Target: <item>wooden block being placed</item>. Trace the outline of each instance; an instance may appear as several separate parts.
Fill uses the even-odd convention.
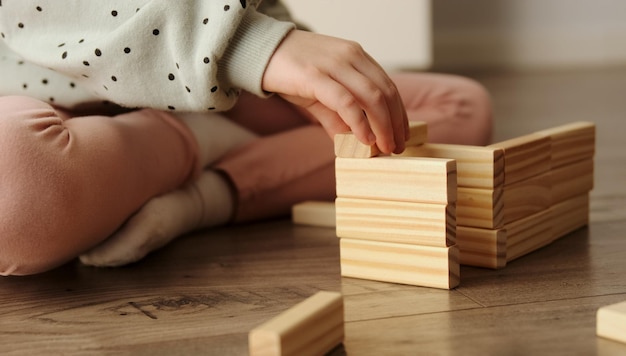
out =
[[[504,229],[486,229],[457,226],[457,245],[460,251],[460,264],[470,266],[498,269],[505,267],[507,262],[506,249],[506,242],[507,234]]]
[[[507,233],[506,244],[507,262],[514,260],[549,244],[554,241],[552,230],[552,214],[550,208],[546,210],[532,215],[525,218],[505,225],[505,229]]]
[[[560,126],[537,132],[537,134],[551,138],[552,144],[552,155],[551,159],[553,168],[576,162],[581,160],[590,159],[595,155],[595,124],[590,122],[577,122]]]
[[[340,238],[341,270],[342,276],[387,282],[446,289],[456,288],[460,280],[459,251],[457,246],[443,247],[436,247],[350,239]]]
[[[413,146],[418,146],[423,144],[427,142],[427,138],[428,134],[427,125],[425,122],[409,121],[409,128],[410,138],[405,143],[406,147]]]
[[[504,211],[503,196],[503,188],[497,188],[494,190],[486,189],[458,187],[456,222],[460,226],[475,227],[493,229],[501,228],[503,224]]]
[[[505,186],[511,184],[536,176],[549,171],[551,167],[551,141],[550,137],[537,134],[532,134],[497,143],[487,147],[500,148],[504,150],[504,182]]]
[[[455,159],[457,162],[457,178],[459,187],[464,187],[490,189],[494,189],[502,186],[504,181],[504,159],[503,150],[498,148],[473,146],[442,144],[424,144],[424,145],[413,147],[407,147],[405,151],[398,156],[409,157],[422,157],[445,158]]]
[[[336,221],[335,206],[334,202],[314,201],[307,201],[294,205],[292,208],[292,220],[294,224],[327,227],[336,227]]]
[[[249,334],[249,356],[294,355],[323,355],[330,351],[343,342],[344,334],[344,317],[343,298],[341,294],[336,292],[326,292],[322,291],[298,304],[265,323],[254,329]]]
[[[586,193],[592,190],[594,185],[594,163],[593,159],[584,159],[584,160],[564,165],[560,167],[551,169],[551,203],[555,204]]]
[[[602,307],[598,309],[596,317],[596,332],[598,336],[610,339],[619,342],[626,343],[626,301],[624,302],[618,303]]]
[[[448,205],[390,201],[337,197],[336,202],[336,216],[337,226],[336,233],[338,237],[421,245],[438,246],[444,247],[454,245],[456,240],[455,207],[453,203]]]
[[[552,235],[553,240],[555,240],[566,235],[571,232],[588,225],[589,221],[590,204],[589,193],[584,193],[584,194],[571,198],[556,204],[551,207]]]
[[[334,149],[336,157],[353,158],[367,158],[374,157],[380,154],[380,151],[376,145],[367,145],[361,142],[355,137],[353,133],[341,133],[334,136]]]
[[[338,197],[360,198],[367,199],[401,201],[445,204],[454,203],[457,197],[456,172],[456,161],[448,159],[401,157],[376,157],[368,159],[343,158],[336,158],[336,193]]]
[[[550,171],[542,174],[505,186],[503,190],[503,202],[504,206],[503,221],[504,225],[519,220],[539,212],[547,210],[551,205],[551,180]]]

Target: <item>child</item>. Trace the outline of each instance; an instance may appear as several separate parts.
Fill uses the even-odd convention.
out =
[[[408,119],[429,122],[430,141],[485,145],[490,138],[491,116],[488,94],[477,84],[464,78],[431,74],[407,73],[388,76],[370,56],[352,42],[294,29],[294,25],[265,16],[260,11],[275,12],[281,5],[275,1],[259,6],[257,1],[214,0],[210,1],[118,0],[105,2],[0,0],[0,189],[0,275],[41,273],[81,255],[82,262],[94,265],[119,265],[135,261],[178,236],[198,228],[285,215],[293,203],[308,199],[334,199],[332,134],[351,130],[366,144],[376,143],[384,153],[403,151]]]

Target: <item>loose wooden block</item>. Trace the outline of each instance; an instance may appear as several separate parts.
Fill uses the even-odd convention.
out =
[[[551,207],[550,210],[552,226],[552,238],[555,240],[568,234],[580,228],[589,224],[590,201],[588,192],[580,195],[556,204]]]
[[[457,225],[471,227],[475,227],[493,229],[501,228],[503,224],[504,211],[503,196],[503,192],[502,188],[490,189],[486,189],[459,187],[456,206],[457,215],[456,217]]]
[[[567,164],[557,168],[553,168],[550,175],[551,181],[551,203],[555,204],[591,191],[594,186],[594,163],[593,159],[583,159],[585,160]]]
[[[379,241],[444,247],[454,245],[456,240],[455,205],[451,205],[388,201],[337,197],[336,202],[336,219],[337,223],[336,233],[338,237]]]
[[[414,146],[418,146],[423,144],[427,142],[428,133],[427,126],[426,122],[410,121],[409,124],[409,131],[410,137],[405,143],[405,147]]]
[[[551,154],[552,167],[555,168],[578,161],[592,158],[595,153],[595,124],[590,122],[577,122],[539,131],[537,134],[551,138],[552,145]]]
[[[542,174],[508,185],[503,188],[503,202],[504,206],[503,219],[503,223],[506,224],[516,221],[534,214],[548,209],[551,205],[551,177],[549,171]]]
[[[514,260],[549,244],[554,241],[552,230],[552,214],[550,208],[514,222],[504,225],[507,232],[506,244],[507,262]]]
[[[321,291],[249,332],[249,355],[254,356],[295,355],[324,355],[342,342],[344,337],[344,322],[343,299],[341,293]]]
[[[388,282],[445,289],[450,289],[456,287],[460,280],[459,251],[457,246],[443,247],[436,247],[350,239],[340,238],[341,270],[342,276]]]
[[[503,150],[498,148],[473,146],[442,144],[432,144],[432,143],[414,147],[407,147],[405,151],[398,156],[409,157],[422,157],[445,158],[455,159],[457,162],[457,178],[459,187],[464,187],[490,189],[494,189],[502,186],[504,181],[504,157]]]
[[[376,157],[368,159],[342,158],[336,158],[336,195],[340,197],[431,203],[447,204],[455,202],[457,197],[456,180],[456,161],[449,159],[398,157]]]
[[[504,152],[504,186],[518,182],[549,171],[551,167],[551,141],[550,137],[537,134],[532,134],[505,141],[488,146],[494,148],[501,148]]]
[[[367,158],[374,157],[380,154],[380,151],[376,145],[367,145],[361,142],[355,137],[353,133],[339,133],[334,136],[334,152],[337,157],[354,158]]]
[[[457,243],[460,253],[460,264],[464,265],[496,269],[504,268],[507,262],[506,249],[506,242],[507,234],[505,229],[487,229],[457,226]]]
[[[602,307],[598,309],[596,317],[596,332],[598,336],[610,339],[619,342],[626,343],[626,301],[624,302],[618,303]]]
[[[334,202],[314,201],[307,201],[294,205],[292,208],[292,222],[295,224],[307,225],[325,227],[336,227],[336,219],[335,206]]]

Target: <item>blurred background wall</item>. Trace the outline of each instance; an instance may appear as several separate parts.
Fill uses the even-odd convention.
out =
[[[506,69],[564,69],[588,67],[626,65],[626,0],[333,0],[284,0],[298,19],[311,25],[316,31],[356,40],[381,63],[390,69],[403,68],[430,69],[456,71]]]

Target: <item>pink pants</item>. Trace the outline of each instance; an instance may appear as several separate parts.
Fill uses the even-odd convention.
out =
[[[197,145],[190,132],[173,115],[148,109],[115,116],[69,116],[40,101],[25,97],[0,97],[0,275],[40,273],[63,264],[107,238],[130,216],[151,198],[177,188],[197,173]],[[228,115],[233,120],[261,135],[259,139],[223,158],[215,168],[222,170],[231,181],[238,196],[235,221],[244,222],[288,214],[292,204],[308,199],[334,200],[334,156],[332,142],[321,127],[312,124],[303,113],[276,96],[265,100],[245,95]],[[393,76],[412,120],[429,122],[430,141],[482,145],[489,141],[491,132],[491,110],[488,96],[481,86],[469,80],[453,76],[414,73]]]

